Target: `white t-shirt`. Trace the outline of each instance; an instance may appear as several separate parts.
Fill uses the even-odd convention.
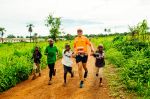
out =
[[[71,57],[73,53],[71,50],[66,52],[64,55],[64,51],[65,51],[64,49],[62,53],[63,57],[62,60],[62,64],[69,67],[72,67],[73,62],[71,58]]]

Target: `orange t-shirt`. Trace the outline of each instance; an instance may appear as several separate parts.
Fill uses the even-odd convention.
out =
[[[89,45],[90,47],[91,44],[88,38],[84,36],[80,36],[82,37],[76,37],[74,43],[74,48],[76,53],[87,53],[87,46]]]

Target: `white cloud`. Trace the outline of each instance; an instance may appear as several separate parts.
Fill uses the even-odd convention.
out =
[[[150,12],[149,14],[150,6],[150,1],[148,0],[0,0],[0,14],[1,12],[0,19],[0,26],[4,26],[6,29],[8,34],[14,33],[16,35],[28,35],[27,28],[25,27],[27,23],[32,23],[35,25],[34,32],[36,32],[40,34],[41,35],[48,35],[48,30],[46,26],[45,28],[44,21],[46,17],[49,13],[53,12],[55,16],[59,16],[63,18],[64,19],[68,19],[75,20],[72,22],[76,22],[76,24],[68,24],[67,21],[62,21],[64,22],[62,27],[63,27],[65,32],[70,33],[76,33],[76,28],[80,27],[84,28],[84,32],[87,33],[98,33],[102,32],[105,27],[112,28],[112,31],[116,31],[120,32],[127,31],[127,26],[129,25],[133,25],[137,24],[140,20],[146,19],[150,22]],[[88,23],[89,21],[94,22],[92,23]],[[97,23],[104,23],[102,24],[95,24]],[[82,21],[87,21],[87,24],[86,22]],[[111,27],[115,27],[117,28],[113,28]]]

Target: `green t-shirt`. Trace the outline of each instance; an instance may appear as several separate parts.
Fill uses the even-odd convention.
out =
[[[47,46],[45,50],[45,54],[47,54],[47,64],[51,64],[56,62],[56,55],[58,51],[58,50],[56,46],[52,46],[54,47]]]

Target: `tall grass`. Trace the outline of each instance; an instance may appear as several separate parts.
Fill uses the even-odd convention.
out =
[[[117,37],[112,36],[110,37],[106,37],[102,38],[92,39],[92,41],[96,46],[101,43],[104,45],[106,56],[107,60],[108,60],[118,68],[119,68],[119,73],[118,77],[120,77],[121,81],[126,87],[125,87],[128,91],[135,92],[140,96],[145,97],[149,97],[150,95],[150,50],[149,43],[148,41],[136,40],[127,40],[126,37],[122,36],[115,36]]]
[[[31,58],[32,56],[33,49],[35,46],[39,46],[41,50],[43,56],[41,60],[41,65],[42,69],[46,67],[47,66],[46,57],[44,54],[44,51],[48,44],[47,42],[41,42],[36,45],[33,43],[17,43],[11,44],[13,43],[7,44],[0,44],[0,92],[2,92],[14,86],[18,83],[27,79],[29,79],[28,78],[32,71],[33,61]],[[57,47],[59,52],[58,57],[58,59],[63,56],[60,54],[62,53],[62,49],[64,48],[65,43],[69,43],[66,41],[60,41],[55,44]]]

